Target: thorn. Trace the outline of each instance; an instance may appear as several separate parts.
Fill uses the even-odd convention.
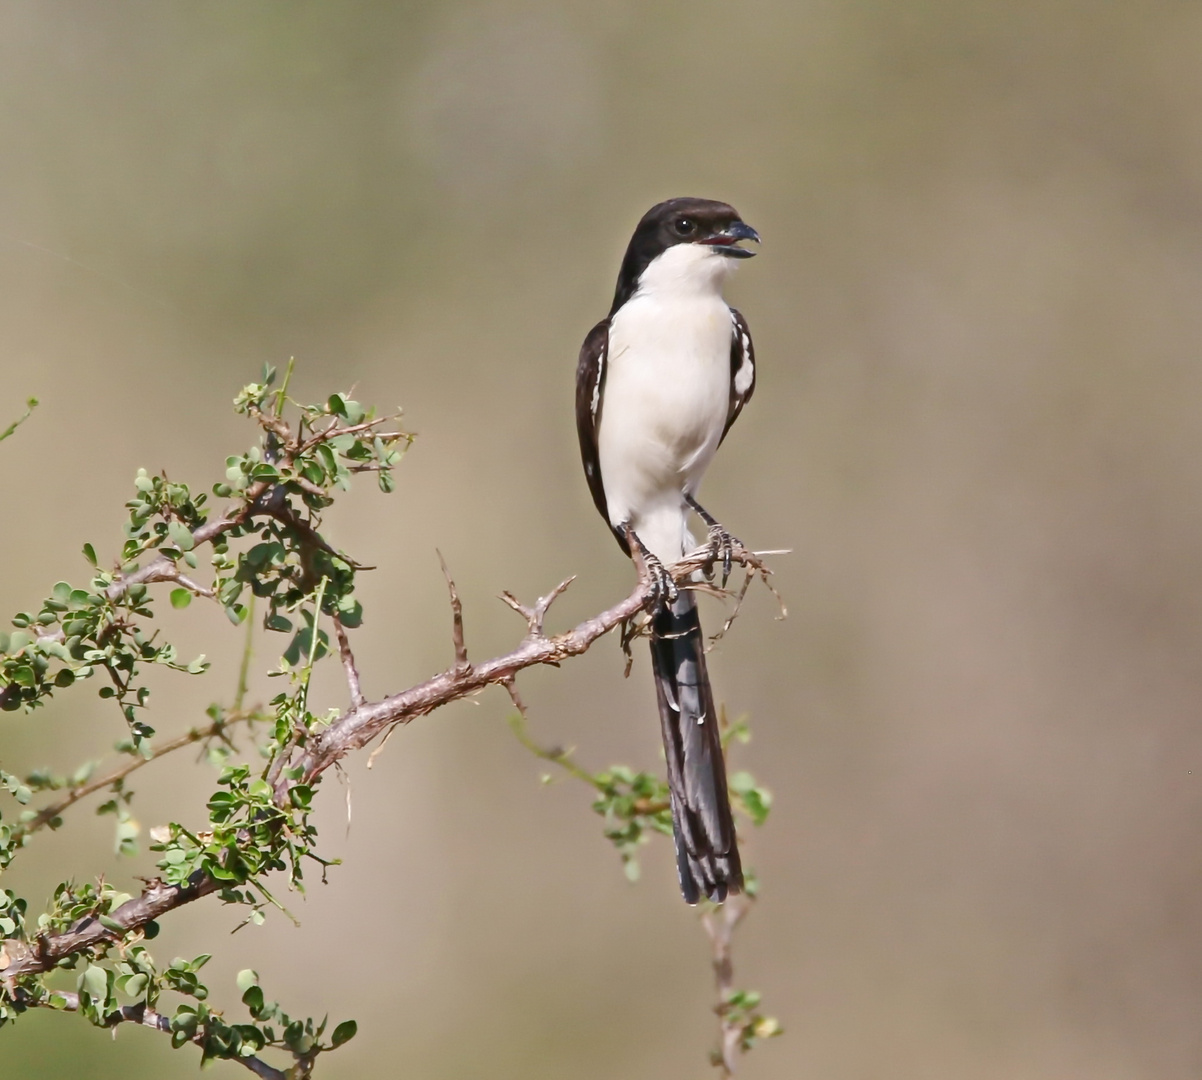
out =
[[[455,650],[455,675],[462,676],[470,673],[472,668],[467,656],[464,633],[461,602],[455,585],[441,552],[435,549],[448,587],[453,619],[453,642]]]

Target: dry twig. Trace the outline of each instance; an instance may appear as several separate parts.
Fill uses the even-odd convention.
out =
[[[719,1004],[714,1008],[719,1018],[720,1032],[720,1058],[714,1059],[722,1071],[723,1080],[728,1080],[735,1072],[743,1032],[741,1024],[731,1016],[728,1006],[729,999],[734,990],[732,951],[732,940],[735,929],[750,910],[753,901],[745,893],[728,898],[724,904],[705,911],[700,918],[711,943],[712,951],[712,963]]]

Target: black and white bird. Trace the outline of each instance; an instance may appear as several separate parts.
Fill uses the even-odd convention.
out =
[[[718,723],[695,600],[690,590],[677,590],[665,568],[697,548],[687,520],[694,511],[707,526],[711,561],[724,560],[727,575],[733,537],[695,501],[700,481],[725,435],[752,394],[755,384],[754,354],[747,322],[723,299],[723,285],[736,262],[755,254],[738,243],[760,238],[725,202],[679,197],[654,206],[638,223],[622,262],[611,312],[586,337],[578,362],[576,396],[577,427],[585,473],[594,502],[628,556],[634,544],[653,576],[651,651],[667,766],[679,877],[684,900],[693,905],[703,896],[718,903],[742,888],[742,873],[730,806]]]

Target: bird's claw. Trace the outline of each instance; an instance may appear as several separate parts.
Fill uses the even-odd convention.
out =
[[[642,553],[646,573],[650,584],[650,590],[644,606],[650,614],[654,614],[666,605],[672,604],[678,599],[679,591],[674,580],[659,558],[645,549]]]
[[[736,554],[745,550],[741,541],[716,522],[709,525],[707,543],[707,559],[702,568],[707,579],[713,580],[715,564],[720,562],[722,567],[721,586],[725,588],[732,571],[732,567]]]

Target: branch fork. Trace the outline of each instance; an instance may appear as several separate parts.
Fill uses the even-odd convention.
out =
[[[523,604],[507,591],[501,593],[499,597],[504,603],[526,619],[528,628],[527,641],[546,640],[544,625],[546,614],[553,603],[576,579],[576,574],[559,583],[548,595],[539,598],[534,606],[530,607]]]

